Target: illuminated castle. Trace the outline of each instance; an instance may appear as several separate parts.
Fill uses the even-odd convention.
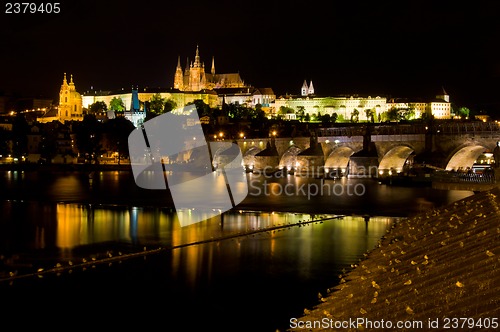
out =
[[[189,63],[189,59],[187,62],[186,67],[183,71],[180,62],[180,58],[179,56],[174,79],[174,88],[183,91],[192,91],[192,92],[204,90],[211,90],[223,88],[242,88],[247,87],[238,73],[218,74],[215,73],[215,64],[213,56],[212,59],[212,65],[210,73],[205,72],[205,65],[200,59],[198,46],[197,45],[195,58],[194,62]]]

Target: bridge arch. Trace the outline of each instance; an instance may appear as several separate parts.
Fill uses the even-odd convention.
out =
[[[445,168],[447,170],[457,170],[461,168],[466,169],[467,167],[471,168],[480,155],[484,153],[488,149],[482,145],[476,144],[474,145],[469,145],[463,146],[459,148],[452,153],[450,158],[447,159],[448,161]]]
[[[280,159],[279,168],[285,168],[289,170],[290,170],[297,166],[296,164],[297,162],[297,156],[302,150],[301,148],[296,145],[291,145],[283,154]]]
[[[388,151],[385,154],[379,164],[379,175],[389,171],[394,170],[397,172],[401,172],[407,161],[410,156],[415,152],[413,148],[405,145],[400,145],[393,147]]]
[[[253,167],[255,164],[255,155],[263,150],[262,148],[256,146],[252,146],[245,151],[243,157],[243,166],[248,168],[249,167]]]
[[[351,155],[355,153],[353,149],[347,146],[340,146],[332,150],[328,156],[325,161],[325,173],[329,170],[336,170],[340,169],[344,174],[348,167],[349,162]]]

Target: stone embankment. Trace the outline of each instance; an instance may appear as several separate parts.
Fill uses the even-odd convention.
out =
[[[451,331],[470,330],[487,331],[500,330],[500,188],[481,192],[447,206],[432,209],[397,223],[381,240],[376,248],[365,254],[366,258],[360,262],[348,273],[338,276],[340,280],[337,286],[329,290],[327,294],[318,294],[319,302],[315,307],[304,309],[304,316],[290,321],[290,331],[385,331],[389,330],[398,331]]]

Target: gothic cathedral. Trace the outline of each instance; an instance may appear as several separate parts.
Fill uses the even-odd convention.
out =
[[[183,70],[180,63],[180,58],[179,56],[174,79],[174,88],[180,90],[180,91],[193,92],[205,90],[213,90],[223,88],[238,88],[247,87],[238,73],[220,74],[216,74],[214,58],[212,58],[211,72],[205,72],[205,64],[200,59],[198,45],[197,47],[194,62],[189,63],[189,59],[184,70]]]

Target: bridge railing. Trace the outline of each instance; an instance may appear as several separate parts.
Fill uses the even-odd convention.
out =
[[[371,133],[374,135],[404,135],[425,134],[426,132],[425,125],[421,124],[400,124],[398,125],[382,125],[376,126],[372,129]]]
[[[447,171],[446,171],[434,171],[432,177],[433,181],[453,183],[483,183],[492,184],[496,183],[495,175],[494,172],[485,172],[480,174],[472,172]]]
[[[363,127],[356,127],[352,126],[354,127],[338,127],[322,128],[318,128],[316,132],[318,137],[331,136],[346,136],[350,137],[355,136],[364,136],[367,130]]]
[[[421,124],[398,124],[396,125],[381,125],[373,126],[369,127],[369,131],[371,135],[402,135],[425,134],[426,130],[425,125]],[[364,126],[351,126],[347,127],[341,127],[319,128],[317,129],[317,133],[318,137],[331,136],[362,136],[366,135],[368,131],[368,127]]]
[[[491,121],[486,122],[478,121],[469,122],[451,121],[450,122],[436,123],[430,127],[424,123],[375,125],[369,127],[361,125],[341,127],[319,128],[317,130],[318,137],[325,136],[365,136],[369,129],[370,135],[400,135],[423,134],[431,133],[439,135],[468,135],[478,133],[489,133],[497,135],[500,134],[500,127],[499,123]]]
[[[500,127],[498,123],[490,121],[488,122],[481,122],[452,122],[439,124],[435,125],[434,131],[436,134],[447,135],[467,135],[477,133],[485,132],[498,134],[500,131]]]

